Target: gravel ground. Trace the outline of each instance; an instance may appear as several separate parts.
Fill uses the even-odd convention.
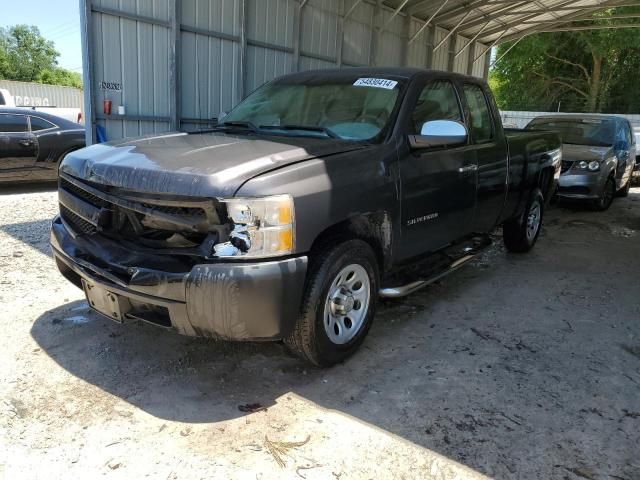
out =
[[[145,324],[121,326],[90,312],[79,291],[56,273],[48,246],[48,225],[56,210],[54,191],[22,187],[0,194],[0,300],[4,330],[0,343],[0,478],[80,478],[239,479],[466,478],[640,480],[640,189],[634,189],[629,199],[618,199],[606,214],[567,206],[549,211],[538,247],[526,257],[507,254],[499,242],[471,265],[403,301],[384,302],[362,351],[346,363],[329,370],[315,370],[292,358],[277,344],[228,344],[181,337]]]

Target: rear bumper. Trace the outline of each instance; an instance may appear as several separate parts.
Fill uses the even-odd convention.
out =
[[[584,199],[597,199],[601,196],[607,177],[601,173],[596,173],[572,174],[566,173],[561,175],[558,184],[558,196],[563,198]]]
[[[117,305],[116,312],[106,314],[117,321],[140,320],[171,328],[184,335],[222,338],[230,340],[278,340],[289,334],[297,318],[302,297],[308,258],[304,256],[273,261],[220,263],[196,265],[186,272],[170,272],[130,267],[128,278],[110,268],[109,263],[79,237],[73,238],[58,216],[52,223],[51,244],[56,262],[61,273],[71,282],[84,289],[90,300],[98,291],[100,296],[111,299]],[[95,304],[91,306],[105,312]]]

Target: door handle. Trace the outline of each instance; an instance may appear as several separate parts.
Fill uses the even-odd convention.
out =
[[[458,170],[459,173],[465,173],[474,172],[478,170],[478,165],[474,164],[473,164],[462,167],[461,166]]]
[[[26,147],[31,146],[35,143],[31,140],[21,140],[20,139],[19,144]]]

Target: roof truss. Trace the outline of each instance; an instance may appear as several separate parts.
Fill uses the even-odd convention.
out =
[[[561,31],[570,31],[605,28],[636,28],[637,24],[628,22],[612,25],[595,23],[590,25],[583,23],[594,19],[593,14],[612,7],[638,6],[638,13],[619,14],[612,18],[621,19],[640,18],[640,0],[385,0],[385,4],[394,10],[394,16],[401,13],[408,14],[425,21],[425,26],[409,40],[414,41],[428,25],[436,25],[486,45],[495,45],[505,42],[513,41],[536,32]]]

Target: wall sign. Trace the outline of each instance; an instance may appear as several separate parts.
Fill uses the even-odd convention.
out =
[[[100,89],[106,91],[110,91],[121,92],[122,90],[122,84],[118,82],[113,82],[101,81],[100,84]]]

